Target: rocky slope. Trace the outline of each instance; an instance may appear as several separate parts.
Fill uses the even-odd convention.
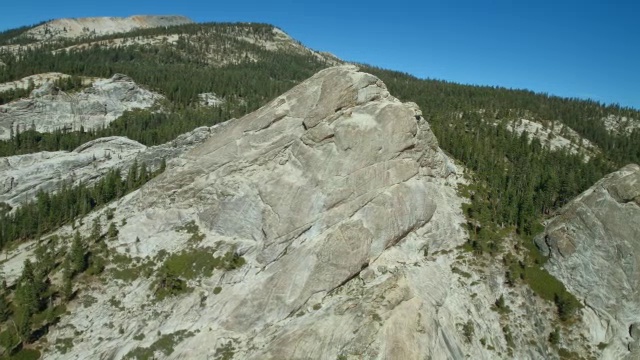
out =
[[[53,192],[57,191],[64,182],[70,182],[76,184],[80,182],[87,184],[99,179],[107,173],[110,169],[119,168],[125,173],[136,159],[139,164],[144,163],[152,169],[158,168],[163,159],[169,163],[174,159],[202,142],[210,135],[211,129],[207,127],[201,127],[179,137],[167,144],[149,147],[124,137],[112,137],[102,138],[86,143],[72,151],[43,152],[5,157],[0,158],[0,203],[5,203],[13,207],[19,206],[25,202],[34,198],[38,191]]]
[[[505,288],[501,263],[488,258],[486,263],[456,249],[466,240],[460,199],[455,190],[461,171],[441,152],[429,126],[414,103],[402,103],[391,96],[381,81],[350,66],[326,69],[254,113],[212,128],[208,140],[176,158],[164,174],[111,206],[119,232],[118,238],[106,241],[110,263],[101,281],[78,285],[79,299],[69,305],[70,314],[49,330],[46,358],[134,358],[143,354],[164,358],[221,358],[225,354],[248,359],[348,359],[501,358],[544,359],[557,357],[546,344],[555,317],[552,306],[536,299],[526,287]],[[158,276],[171,260],[205,254],[223,257],[224,253],[242,257],[241,266],[199,273],[187,279],[188,291],[162,299],[158,298]],[[9,253],[1,265],[7,279],[15,279],[30,248],[27,244]],[[490,309],[501,293],[511,305],[511,311],[503,314]],[[95,218],[105,221],[107,208],[84,219],[84,233]],[[573,351],[587,351],[567,340]],[[65,227],[58,234],[63,236],[72,230]],[[578,339],[578,334],[568,334],[567,339]]]
[[[563,208],[556,217],[549,222],[544,233],[536,239],[538,246],[551,256],[546,268],[566,285],[569,290],[583,300],[585,305],[585,327],[589,329],[588,337],[590,342],[608,344],[602,354],[602,359],[636,359],[640,357],[640,165],[629,165],[603,179]]]
[[[31,86],[38,87],[42,86],[48,82],[53,82],[57,80],[70,78],[70,76],[66,74],[54,72],[48,72],[50,73],[45,73],[28,76],[18,80],[4,83],[0,83],[0,92],[11,90],[20,89],[27,89]],[[96,78],[82,77],[83,84],[90,85],[93,81],[100,80]]]
[[[625,134],[633,132],[635,130],[640,129],[640,122],[636,119],[631,118],[624,116],[609,115],[606,117],[602,118],[603,123],[606,129],[612,133],[617,134]]]
[[[509,121],[504,124],[508,130],[520,135],[525,131],[530,139],[538,139],[541,145],[548,148],[553,151],[565,150],[572,154],[582,154],[587,160],[595,153],[600,150],[587,139],[582,137],[572,129],[558,121],[548,121],[544,122],[534,121],[522,118],[522,119]]]
[[[247,60],[258,61],[264,56],[246,48],[236,49],[236,46],[246,43],[253,45],[270,52],[287,52],[292,54],[311,55],[321,61],[334,65],[343,63],[343,61],[331,54],[317,51],[307,48],[280,29],[274,27],[267,33],[255,32],[245,26],[228,25],[224,27],[216,27],[204,26],[201,31],[194,33],[175,29],[175,33],[168,35],[131,36],[126,34],[114,39],[82,42],[71,46],[61,47],[52,52],[56,53],[87,50],[97,46],[104,48],[113,48],[135,46],[139,45],[164,47],[168,46],[179,52],[215,66],[221,66],[240,63]],[[24,48],[29,48],[30,45],[22,46],[21,45],[0,47],[0,50],[4,48],[9,52],[14,52]],[[199,47],[186,49],[183,44],[206,44]],[[225,38],[222,42],[213,40],[219,37]]]
[[[0,106],[0,140],[10,139],[12,133],[18,130],[23,131],[34,128],[40,132],[51,132],[59,129],[78,130],[82,127],[87,130],[105,127],[128,110],[139,108],[149,108],[163,97],[139,86],[130,78],[124,75],[117,74],[109,79],[101,79],[94,81],[92,85],[77,93],[68,93],[57,90],[52,82],[46,80],[41,87],[34,90],[28,98],[14,101]]]
[[[24,35],[30,37],[40,40],[46,40],[90,36],[97,36],[131,31],[137,29],[172,26],[193,23],[189,18],[182,16],[156,16],[144,15],[142,16],[133,16],[124,18],[118,17],[105,17],[57,19],[38,26],[26,32]]]

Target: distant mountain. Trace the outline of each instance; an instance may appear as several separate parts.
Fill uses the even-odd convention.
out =
[[[135,30],[189,24],[194,22],[188,18],[183,16],[153,16],[146,15],[142,16],[133,16],[124,18],[120,17],[106,17],[72,18],[58,19],[36,26],[21,35],[39,40],[46,40],[106,35],[118,33],[123,33]]]

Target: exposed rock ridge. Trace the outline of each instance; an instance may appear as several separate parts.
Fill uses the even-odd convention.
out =
[[[86,130],[104,127],[128,110],[139,108],[149,108],[163,97],[140,87],[129,77],[116,73],[112,78],[95,80],[92,85],[77,93],[68,93],[57,90],[52,82],[46,82],[40,87],[32,91],[29,98],[17,100],[4,105],[0,105],[0,140],[10,139],[12,132],[34,129],[40,132],[51,132],[59,129],[78,130],[82,127]]]
[[[4,202],[13,207],[19,206],[27,201],[32,200],[39,191],[56,192],[64,182],[76,184],[80,183],[89,184],[99,179],[112,169],[119,168],[124,175],[136,159],[139,164],[145,163],[151,169],[158,169],[163,159],[170,165],[184,153],[204,141],[210,135],[211,127],[201,127],[180,136],[168,143],[156,146],[149,147],[127,138],[117,136],[101,138],[88,142],[71,151],[42,152],[30,154],[5,157],[0,158],[0,203]]]
[[[236,359],[403,359],[494,358],[551,359],[555,353],[546,346],[554,314],[522,286],[505,289],[504,270],[497,260],[486,273],[472,265],[476,261],[453,250],[466,240],[460,199],[455,186],[462,173],[445,157],[415,103],[402,103],[390,95],[382,82],[350,65],[325,69],[250,115],[212,127],[207,141],[175,159],[166,172],[110,207],[116,210],[111,221],[118,225],[119,238],[105,242],[110,252],[152,263],[152,275],[159,269],[161,254],[176,254],[184,251],[235,252],[247,261],[237,269],[187,281],[193,292],[153,302],[153,277],[122,281],[108,276],[92,290],[93,304],[72,303],[70,311],[47,335],[48,343],[75,336],[74,345],[65,355],[50,347],[46,355],[51,358],[121,358],[138,348],[148,348],[166,334],[189,330],[189,335],[174,346],[172,354],[154,353],[160,358],[217,358],[222,347],[233,344]],[[510,330],[504,330],[503,315],[489,310],[501,293],[512,302]],[[3,271],[19,274],[19,262],[25,255],[0,263]],[[182,228],[186,224],[196,225],[204,238],[195,243]],[[95,216],[108,217],[104,208],[84,219],[81,231],[88,231]],[[471,326],[476,336],[466,336],[462,326]],[[113,298],[124,300],[115,307]]]
[[[601,150],[587,139],[582,137],[575,131],[569,127],[557,121],[535,121],[522,118],[521,119],[504,122],[506,129],[520,135],[526,131],[530,141],[533,139],[538,139],[541,145],[552,151],[566,150],[573,154],[582,154],[586,161]],[[494,123],[498,124],[499,120]]]
[[[601,119],[606,129],[610,132],[614,134],[620,135],[629,134],[635,130],[640,129],[640,120],[623,116],[618,116],[611,114]]]
[[[433,240],[433,248],[458,246],[464,239],[459,197],[443,182],[456,168],[448,161],[415,103],[404,104],[390,95],[380,80],[349,65],[323,70],[251,115],[216,126],[207,141],[178,159],[170,169],[118,204],[115,222],[125,217],[128,223],[120,229],[119,242],[113,245],[118,252],[126,249],[133,256],[153,256],[161,250],[178,251],[185,243],[175,236],[175,228],[193,219],[207,237],[207,243],[233,248],[249,262],[242,269],[199,282],[199,288],[209,293],[210,286],[221,285],[221,293],[209,299],[197,316],[186,304],[192,300],[181,299],[161,327],[164,334],[185,326],[202,331],[176,348],[176,357],[212,354],[225,338],[242,338],[242,358],[305,358],[322,356],[334,359],[342,350],[363,351],[371,357],[417,358],[426,353],[418,338],[405,337],[405,331],[394,331],[410,313],[428,305],[415,281],[417,274],[404,269],[406,264],[425,259],[420,249]],[[111,353],[120,358],[134,347],[106,341],[97,347],[90,341],[78,345],[67,356]],[[355,292],[369,292],[371,300],[358,311],[343,311],[360,296],[335,295],[353,286]],[[127,291],[148,293],[148,281],[132,283]],[[146,326],[148,311],[140,311],[131,326]],[[450,328],[446,329],[455,352],[461,346]],[[297,315],[322,304],[327,310],[304,316]],[[380,307],[384,321],[364,315]],[[124,290],[122,284],[111,282],[107,294]],[[93,328],[102,331],[101,318],[92,315]],[[421,326],[433,328],[430,317]],[[105,301],[103,312],[114,311]],[[370,285],[362,283],[364,269]],[[293,346],[302,340],[308,347]],[[392,250],[407,245],[408,250]],[[386,267],[398,268],[390,273]],[[80,308],[77,316],[85,316]]]
[[[122,17],[99,17],[77,18],[66,18],[54,20],[41,25],[27,31],[25,35],[40,40],[45,40],[89,36],[97,36],[131,31],[136,29],[171,26],[192,23],[194,22],[185,16],[168,16],[138,15],[124,18]]]
[[[640,325],[640,166],[631,164],[604,178],[564,207],[547,225],[544,233],[536,239],[538,246],[551,256],[546,269],[560,279],[570,291],[583,300],[586,306],[585,313],[594,312],[596,316],[584,316],[587,328],[591,329],[591,343],[609,343],[603,354],[604,359],[637,359],[640,355],[640,337],[631,333],[631,327]]]

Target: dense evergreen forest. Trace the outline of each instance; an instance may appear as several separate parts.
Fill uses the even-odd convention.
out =
[[[134,44],[114,47],[102,46],[93,46],[79,50],[55,51],[60,45],[45,44],[23,50],[18,55],[6,53],[0,55],[0,59],[7,65],[0,68],[0,83],[17,80],[30,75],[54,71],[71,75],[103,77],[109,77],[116,73],[122,73],[132,77],[135,81],[163,94],[178,107],[185,107],[198,102],[197,94],[212,91],[223,98],[231,95],[242,99],[247,108],[254,108],[287,90],[297,82],[304,80],[326,65],[313,55],[281,51],[269,51],[258,45],[233,36],[237,34],[259,38],[273,36],[272,26],[256,24],[200,24],[142,30],[118,36],[132,40],[138,37],[166,35],[178,31],[183,34],[175,45],[167,44],[162,45]],[[63,41],[65,47],[76,45],[80,40]],[[117,35],[110,35],[98,39],[110,39]],[[221,62],[223,66],[210,66]],[[193,38],[185,36],[193,34]]]

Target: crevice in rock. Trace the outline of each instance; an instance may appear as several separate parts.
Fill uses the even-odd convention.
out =
[[[299,230],[302,228],[304,228],[300,233],[299,235],[291,239],[290,238],[290,243],[285,246],[285,249],[272,260],[263,265],[258,272],[259,273],[263,271],[270,265],[278,261],[289,252],[287,251],[294,241],[304,235],[312,226],[311,222],[310,224],[305,224],[304,226],[300,227],[299,227],[288,233],[277,238],[275,239],[280,239],[280,238]]]
[[[327,291],[327,295],[332,293],[339,288],[345,285],[355,278],[359,276],[361,272],[367,268],[368,268],[369,264],[369,262],[364,262],[366,263],[361,264],[361,269],[356,272],[348,277],[336,286],[332,288]]]
[[[409,234],[413,232],[431,220],[430,216],[427,220],[426,218],[424,222],[419,221],[414,224],[405,231],[396,237],[392,239],[384,249],[383,252],[391,247],[396,245],[401,241],[406,238]]]
[[[407,146],[401,150],[400,149],[400,153],[401,153],[415,149],[416,145],[414,142],[413,144],[411,144]]]
[[[380,332],[381,326],[377,326],[376,332],[375,333],[372,337],[371,341],[365,346],[365,352],[370,349],[373,344],[377,339],[377,336]]]
[[[292,244],[289,244],[285,246],[285,247],[274,259],[268,262],[264,265],[261,268],[257,273],[257,274],[265,270],[270,265],[278,261],[284,256],[288,253],[289,246]]]
[[[278,223],[280,223],[280,217],[278,213],[276,212],[275,211],[270,204],[266,202],[262,196],[262,195],[259,190],[255,192],[256,193],[260,199],[263,204],[276,216]],[[264,228],[263,231],[264,233]],[[266,241],[266,236],[265,239]]]
[[[331,133],[320,139],[317,143],[321,143],[325,141],[326,140],[327,140],[331,139],[335,137],[335,134],[333,133]]]
[[[621,198],[619,194],[612,193],[611,189],[606,186],[601,187],[606,191],[608,195],[618,203],[623,205],[625,204],[629,204],[636,205],[640,206],[640,195],[629,199]]]

